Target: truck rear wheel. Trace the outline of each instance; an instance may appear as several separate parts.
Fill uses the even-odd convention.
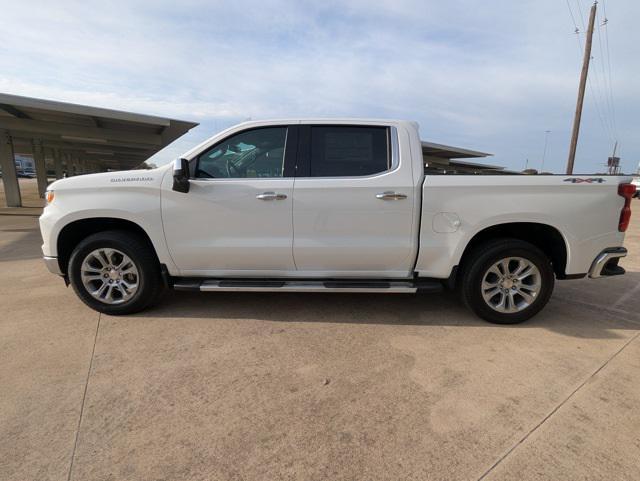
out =
[[[463,269],[460,288],[463,301],[478,316],[490,322],[500,324],[513,324],[525,321],[539,312],[547,303],[553,291],[555,276],[550,260],[542,251],[532,244],[514,239],[501,239],[487,242],[474,250],[467,264]]]
[[[112,315],[123,315],[138,312],[150,306],[159,298],[163,286],[158,261],[146,242],[137,235],[124,231],[106,231],[90,235],[78,244],[71,256],[68,267],[68,271],[70,282],[75,292],[85,304],[97,311]]]

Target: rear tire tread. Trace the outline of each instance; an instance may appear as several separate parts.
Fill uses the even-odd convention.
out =
[[[481,318],[495,324],[514,324],[526,321],[538,313],[548,302],[552,294],[555,280],[555,275],[550,259],[537,247],[523,240],[505,238],[488,241],[476,247],[468,256],[462,270],[458,287],[461,299],[468,308]],[[501,313],[491,308],[483,299],[480,288],[482,277],[491,264],[504,257],[523,257],[534,263],[539,270],[542,278],[542,287],[535,301],[528,307],[521,311],[513,313]]]

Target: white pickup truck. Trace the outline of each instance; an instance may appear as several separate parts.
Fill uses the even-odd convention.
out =
[[[410,293],[457,288],[464,303],[483,319],[498,323],[519,323],[540,311],[551,297],[555,279],[597,278],[625,273],[617,260],[627,254],[623,244],[635,188],[629,176],[427,175],[417,123],[406,121],[340,120],[299,120],[246,122],[226,130],[194,148],[173,164],[152,170],[111,172],[73,177],[54,182],[47,193],[47,205],[40,219],[44,258],[49,270],[63,277],[89,307],[108,314],[127,314],[142,310],[158,300],[165,287],[206,291],[273,291]]]

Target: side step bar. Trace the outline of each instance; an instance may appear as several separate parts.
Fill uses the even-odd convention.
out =
[[[221,279],[175,278],[173,284],[175,290],[202,291],[239,292],[331,292],[368,293],[399,293],[438,292],[443,290],[443,284],[438,280],[431,279],[409,280],[303,280],[289,279],[285,280],[269,279]]]

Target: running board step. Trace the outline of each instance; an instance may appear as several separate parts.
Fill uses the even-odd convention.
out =
[[[444,285],[438,280],[427,279],[417,281],[409,280],[281,280],[241,279],[214,279],[176,278],[173,284],[174,289],[179,290],[234,292],[240,291],[255,292],[324,292],[399,293],[434,292],[442,291]]]

